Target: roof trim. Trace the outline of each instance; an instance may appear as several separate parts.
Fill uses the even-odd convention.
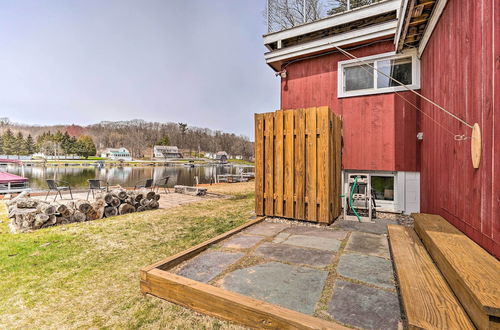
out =
[[[393,36],[396,31],[397,20],[387,22],[352,31],[310,42],[290,47],[279,49],[265,54],[266,63],[270,65],[277,72],[280,68],[272,65],[272,63],[283,61],[317,52],[328,50],[334,48],[332,44],[339,46],[347,45],[362,42],[387,36]]]
[[[399,10],[399,0],[385,0],[377,3],[368,5],[351,10],[347,12],[337,14],[322,19],[307,23],[288,29],[263,35],[265,45],[266,45],[286,39],[321,30],[355,21],[361,19],[382,14],[388,12]]]
[[[435,6],[430,19],[428,23],[425,31],[418,48],[418,57],[421,57],[424,50],[443,12],[448,0],[438,0],[438,2]]]

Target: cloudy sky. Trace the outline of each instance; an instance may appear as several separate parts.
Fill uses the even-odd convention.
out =
[[[186,122],[191,126],[208,127],[253,137],[253,113],[276,110],[279,105],[279,81],[262,58],[265,51],[261,37],[265,30],[262,13],[266,0],[50,0],[5,0],[0,2],[0,117],[9,117],[11,121],[35,124],[89,124],[105,120],[144,119],[150,121]]]

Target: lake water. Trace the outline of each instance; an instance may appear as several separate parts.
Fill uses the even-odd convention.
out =
[[[54,179],[68,182],[72,187],[79,188],[88,188],[87,179],[100,179],[112,185],[121,185],[125,187],[132,187],[138,183],[152,177],[155,181],[170,175],[169,186],[182,185],[193,186],[196,182],[196,175],[199,179],[199,183],[210,183],[216,175],[223,174],[236,174],[242,172],[254,172],[254,167],[250,166],[240,166],[236,165],[230,166],[217,165],[189,167],[181,165],[176,166],[118,167],[108,167],[100,168],[92,167],[60,166],[54,167],[50,166],[46,167],[40,166],[25,166],[24,171],[24,177],[29,178],[31,188],[36,190],[41,189],[47,189],[45,179]],[[0,166],[0,171],[5,171],[13,174],[22,175],[21,167],[17,165],[9,165],[5,166]]]

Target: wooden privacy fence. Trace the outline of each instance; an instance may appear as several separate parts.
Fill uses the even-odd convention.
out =
[[[256,204],[256,214],[261,215],[283,217],[325,223],[330,223],[340,214],[341,162],[341,119],[326,107],[288,110],[280,110],[275,112],[260,114],[255,114]]]

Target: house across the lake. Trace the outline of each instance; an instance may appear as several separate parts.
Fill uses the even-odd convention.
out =
[[[177,146],[171,146],[155,145],[153,148],[153,158],[159,160],[163,159],[176,158],[182,158],[182,155],[179,150]]]
[[[228,155],[227,152],[223,151],[220,151],[216,153],[216,155],[215,159],[220,162],[222,163],[226,163],[228,159]]]
[[[121,147],[123,148],[108,148],[103,152],[101,153],[101,157],[113,160],[132,161],[132,158],[130,153],[127,148]]]

